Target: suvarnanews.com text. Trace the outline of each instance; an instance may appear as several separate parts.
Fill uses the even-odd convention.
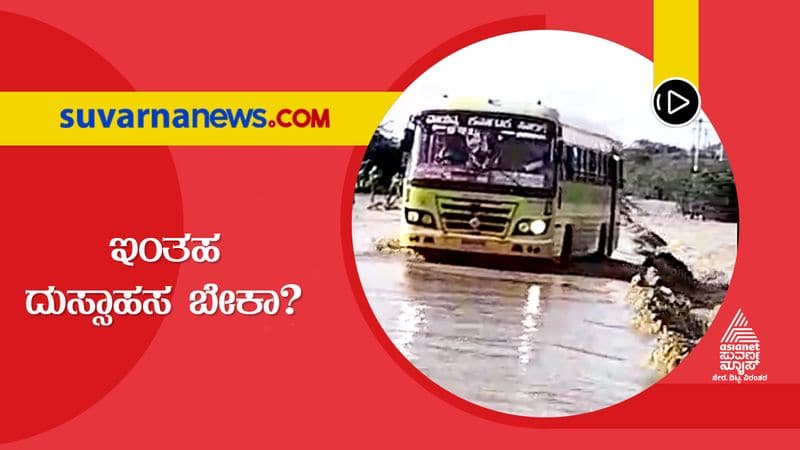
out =
[[[135,129],[140,128],[243,128],[330,128],[331,122],[329,108],[280,108],[273,112],[265,108],[92,108],[62,108],[60,112],[60,128],[80,128],[84,129],[103,128]]]

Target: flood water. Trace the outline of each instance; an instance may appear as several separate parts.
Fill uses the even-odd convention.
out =
[[[376,251],[375,240],[394,236],[399,228],[400,212],[367,210],[368,196],[358,195],[353,214],[353,244],[361,283],[374,313],[393,343],[413,364],[440,386],[469,401],[499,411],[528,416],[562,416],[583,413],[615,404],[640,392],[658,379],[658,375],[645,364],[649,353],[654,347],[654,337],[634,331],[631,326],[633,310],[624,300],[628,283],[619,279],[569,274],[544,273],[420,262],[398,253],[389,254]]]

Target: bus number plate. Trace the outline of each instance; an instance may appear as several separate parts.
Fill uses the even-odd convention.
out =
[[[475,248],[482,248],[485,246],[485,242],[483,240],[471,239],[462,238],[461,243],[462,247]]]

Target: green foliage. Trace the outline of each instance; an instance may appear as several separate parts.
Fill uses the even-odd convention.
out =
[[[734,181],[727,160],[719,161],[710,155],[701,153],[697,173],[692,173],[692,159],[688,151],[655,151],[652,147],[639,147],[626,149],[623,153],[625,161],[625,193],[639,197],[677,201],[686,212],[701,212],[707,217],[722,220],[738,220],[738,203]]]
[[[374,187],[379,193],[388,189],[392,176],[401,170],[402,162],[402,155],[400,151],[400,143],[398,139],[391,136],[388,130],[382,124],[375,132],[367,148],[359,173],[356,187],[356,191],[369,191]],[[377,167],[378,171],[374,171],[373,167]]]

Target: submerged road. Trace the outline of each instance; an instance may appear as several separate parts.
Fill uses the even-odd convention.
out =
[[[496,410],[520,415],[546,417],[579,414],[612,405],[639,393],[658,379],[658,375],[646,365],[648,354],[654,347],[653,337],[634,331],[631,326],[633,311],[625,302],[628,274],[606,278],[606,264],[556,273],[544,273],[539,269],[530,271],[429,263],[412,260],[405,255],[381,253],[374,246],[377,240],[394,236],[399,228],[400,212],[367,210],[368,196],[358,196],[353,213],[353,241],[359,276],[373,312],[394,344],[413,364],[440,386],[469,401]],[[577,275],[584,270],[592,276]],[[631,255],[614,256],[625,259]]]

